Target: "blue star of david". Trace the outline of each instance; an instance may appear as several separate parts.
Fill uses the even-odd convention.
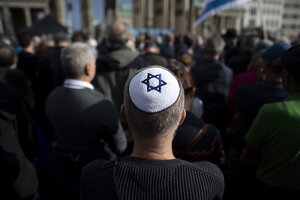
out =
[[[153,75],[149,73],[148,72],[147,78],[141,82],[147,85],[147,92],[149,92],[153,90],[155,90],[159,92],[160,94],[161,92],[161,87],[167,84],[166,82],[161,79],[161,74]],[[150,85],[150,79],[153,79],[151,78],[155,78],[159,80],[159,84],[156,86],[154,86]]]

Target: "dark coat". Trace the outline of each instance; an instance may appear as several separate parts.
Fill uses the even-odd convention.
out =
[[[138,52],[134,52],[126,48],[122,48],[117,50],[111,51],[104,55],[100,55],[97,61],[97,72],[95,78],[92,83],[96,89],[97,89],[101,92],[108,97],[113,100],[117,107],[118,110],[123,102],[123,92],[126,81],[131,76],[140,69],[144,67],[148,66],[148,63],[142,58]]]

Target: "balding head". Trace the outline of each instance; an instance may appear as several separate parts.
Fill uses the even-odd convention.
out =
[[[127,43],[129,36],[127,27],[122,23],[118,22],[116,22],[111,28],[109,34],[108,39],[111,44],[125,45]]]
[[[14,63],[16,59],[16,56],[14,48],[12,46],[5,44],[0,44],[0,67],[8,67],[6,68],[12,67],[12,66]]]

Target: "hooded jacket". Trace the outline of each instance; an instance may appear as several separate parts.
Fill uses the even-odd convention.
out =
[[[97,90],[98,90],[114,101],[118,110],[123,102],[123,90],[126,82],[128,78],[132,76],[135,72],[144,67],[148,65],[146,61],[142,58],[138,52],[135,52],[127,48],[120,48],[122,49],[115,50],[107,53],[107,54],[99,56],[97,60],[97,72],[95,77],[92,83]]]

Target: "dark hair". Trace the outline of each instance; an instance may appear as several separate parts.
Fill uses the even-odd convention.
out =
[[[14,62],[16,56],[14,48],[12,46],[5,44],[0,44],[0,67],[10,67]]]
[[[190,72],[187,71],[182,69],[180,69],[172,71],[177,77],[181,82],[184,90],[184,93],[185,95],[191,92],[192,92],[195,87],[195,84],[192,76]]]
[[[281,75],[282,67],[280,59],[281,58],[277,59],[274,61],[270,63],[270,69],[277,75]]]
[[[283,56],[282,55],[281,63],[282,67],[286,69],[290,74],[292,74],[298,84],[300,84],[300,44],[299,44],[297,45],[296,45],[287,50]]]
[[[175,59],[170,59],[168,62],[167,68],[171,71],[173,72],[181,69],[184,70],[186,70],[186,68],[184,64],[179,61]]]
[[[70,39],[68,35],[68,34],[61,32],[58,33],[54,35],[54,39],[55,45],[57,45],[61,42],[68,41],[70,41]]]
[[[175,57],[176,59],[181,62],[185,65],[187,66],[191,66],[192,64],[192,58],[189,54],[183,53],[185,54],[175,55]]]
[[[33,37],[33,36],[30,32],[26,31],[21,31],[18,38],[20,45],[24,48],[28,47]]]
[[[170,42],[174,41],[174,37],[173,33],[169,32],[167,33],[166,33],[163,39],[163,40],[165,44],[169,44]]]
[[[155,43],[155,42],[150,41],[146,41],[144,46],[144,50],[146,50],[153,47],[158,48],[158,47]]]
[[[190,34],[185,34],[184,37],[184,43],[188,46],[186,47],[190,48],[194,46],[194,43],[195,37]]]

